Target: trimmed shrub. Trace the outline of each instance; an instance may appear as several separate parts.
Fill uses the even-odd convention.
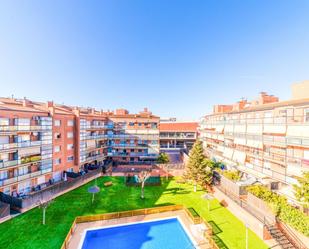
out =
[[[275,214],[277,216],[283,221],[300,232],[309,237],[309,216],[306,215],[301,211],[288,203],[286,198],[275,193],[270,190],[264,186],[257,185],[255,186],[251,186],[247,187],[247,191],[266,202],[270,207]]]

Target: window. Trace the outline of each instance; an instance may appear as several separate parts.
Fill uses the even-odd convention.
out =
[[[61,164],[61,160],[62,159],[58,158],[54,160],[54,164],[57,165]]]
[[[54,136],[55,139],[60,139],[61,137],[61,133],[55,133]]]
[[[73,138],[73,132],[68,132],[67,134],[67,138]]]
[[[72,144],[68,144],[67,146],[67,150],[70,150],[74,149],[74,145]]]
[[[71,156],[67,157],[67,162],[72,162],[74,160],[74,156]]]
[[[0,171],[0,180],[7,179],[8,177],[8,172],[6,171]]]
[[[74,120],[68,120],[67,123],[68,126],[73,126],[74,124]]]
[[[129,126],[134,126],[134,122],[129,122]]]
[[[60,126],[61,125],[61,121],[59,120],[55,120],[54,123],[55,126]]]
[[[61,148],[60,146],[55,146],[54,148],[54,152],[57,152],[55,153],[60,152]]]

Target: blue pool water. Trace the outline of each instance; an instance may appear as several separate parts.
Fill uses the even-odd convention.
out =
[[[177,218],[172,218],[163,220],[132,224],[87,231],[82,247],[82,249],[194,249],[193,243],[185,231]]]

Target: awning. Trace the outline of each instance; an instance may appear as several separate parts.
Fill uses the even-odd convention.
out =
[[[235,138],[234,141],[235,144],[246,145],[246,139],[244,138]]]
[[[264,133],[279,134],[285,134],[287,129],[286,126],[287,125],[278,125],[280,124],[272,125],[266,125],[265,123],[264,128]]]
[[[32,147],[28,148],[20,148],[18,151],[19,156],[24,156],[31,155],[40,154],[41,152],[41,148],[39,147]]]
[[[247,133],[250,134],[262,135],[263,131],[263,126],[259,125],[248,125],[247,128]]]
[[[222,133],[224,129],[224,125],[217,125],[215,128],[217,132],[218,132]]]
[[[246,153],[241,151],[235,150],[233,156],[233,160],[239,163],[240,163],[244,164],[246,159]]]
[[[246,125],[235,125],[234,128],[234,132],[237,133],[246,133]]]
[[[234,129],[233,125],[225,125],[224,132],[227,133],[233,133]]]
[[[289,125],[287,129],[287,136],[296,137],[309,137],[309,130],[308,126],[305,125],[301,126],[293,125]]]
[[[223,156],[227,158],[232,159],[233,157],[234,150],[230,148],[225,148],[223,155]]]
[[[258,148],[262,149],[263,147],[263,143],[261,141],[255,140],[247,140],[247,141],[246,145],[250,147]]]

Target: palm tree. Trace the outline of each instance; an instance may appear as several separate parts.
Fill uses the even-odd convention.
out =
[[[138,174],[137,179],[140,184],[141,182],[141,199],[142,199],[146,198],[144,196],[144,188],[146,180],[150,177],[150,171],[142,171]]]

